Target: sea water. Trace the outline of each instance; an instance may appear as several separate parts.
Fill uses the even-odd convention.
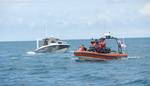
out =
[[[83,61],[77,60],[77,58],[73,55],[73,51],[77,49],[78,48],[80,44],[84,44],[85,46],[89,46],[89,41],[91,40],[67,40],[67,41],[71,46],[68,52],[66,53],[48,53],[44,54],[40,53],[37,54],[32,52],[36,47],[36,41],[22,42],[0,42],[0,86],[150,86],[150,39],[148,38],[139,38],[135,39],[126,39],[127,51],[129,55],[128,59],[119,60],[105,61],[95,62],[87,61]]]

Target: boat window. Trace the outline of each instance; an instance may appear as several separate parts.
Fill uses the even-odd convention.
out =
[[[62,44],[62,42],[58,42],[58,44]]]
[[[44,41],[44,45],[48,45],[48,40],[46,38]]]
[[[112,52],[117,53],[118,51],[118,44],[116,40],[114,39],[107,39],[106,42],[106,47],[111,49]]]
[[[57,43],[55,41],[51,41],[51,43]]]

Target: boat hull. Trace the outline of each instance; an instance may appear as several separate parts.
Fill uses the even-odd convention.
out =
[[[35,50],[34,52],[39,53],[51,53],[56,52],[59,53],[57,52],[62,53],[67,52],[68,48],[69,50],[69,45],[46,45],[48,46],[43,46]]]
[[[113,54],[111,53],[107,54],[94,52],[84,51],[75,51],[74,54],[76,56],[80,58],[78,59],[85,60],[107,60],[120,59],[125,58],[129,55],[125,54]]]

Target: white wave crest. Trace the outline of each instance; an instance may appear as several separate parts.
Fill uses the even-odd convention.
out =
[[[128,59],[138,59],[142,57],[136,56],[129,56]]]
[[[36,53],[32,51],[28,51],[30,52],[27,52],[27,54],[31,55],[35,55]]]
[[[69,51],[67,52],[73,53],[75,51]]]

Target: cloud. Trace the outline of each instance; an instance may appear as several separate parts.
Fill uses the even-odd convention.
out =
[[[122,3],[128,0],[112,0],[112,2],[117,3]]]
[[[142,9],[140,11],[141,13],[147,16],[150,16],[150,2],[148,3],[146,3]]]

